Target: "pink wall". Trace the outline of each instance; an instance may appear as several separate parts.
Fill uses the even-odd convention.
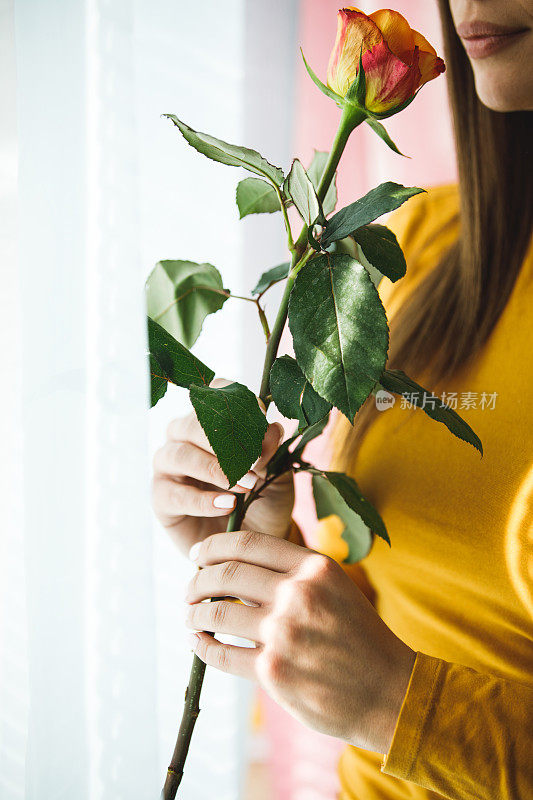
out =
[[[455,169],[445,81],[441,78],[424,87],[414,103],[403,113],[385,122],[387,129],[401,151],[412,157],[404,158],[394,154],[365,124],[353,134],[343,157],[339,181],[339,208],[360,196],[384,180],[425,187],[455,180]],[[261,697],[269,746],[271,783],[274,788],[273,800],[335,800],[337,788],[336,763],[342,744],[333,739],[314,733],[298,723],[262,693]],[[320,93],[308,77],[298,52],[294,152],[307,164],[312,156],[313,148],[329,151],[340,113],[333,102]],[[317,75],[325,82],[327,62],[335,37],[338,0],[301,0],[298,43]],[[423,33],[442,55],[442,49],[436,3],[425,0],[397,0],[390,5],[405,16],[413,27]],[[309,544],[313,547],[313,528],[316,521],[309,484],[303,476],[298,484],[295,517],[301,525]],[[308,458],[316,463],[327,463],[326,433],[308,452]],[[369,1],[359,5],[367,14],[379,8],[382,4]],[[290,349],[290,341],[285,341],[286,349]]]

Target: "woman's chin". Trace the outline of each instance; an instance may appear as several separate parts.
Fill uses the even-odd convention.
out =
[[[533,109],[532,92],[528,93],[523,91],[517,92],[518,88],[524,88],[517,85],[516,81],[509,81],[508,87],[498,76],[478,75],[474,69],[476,92],[482,104],[493,111],[500,112],[508,112],[529,110]]]

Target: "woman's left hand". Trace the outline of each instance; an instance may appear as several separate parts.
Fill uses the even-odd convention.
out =
[[[257,681],[275,701],[306,725],[359,747],[383,754],[388,752],[396,722],[407,687],[416,654],[389,629],[366,598],[337,562],[315,551],[266,534],[241,531],[211,535],[192,549],[191,557],[201,567],[189,584],[186,600],[190,605],[186,623],[193,630],[236,635],[256,643],[255,649],[224,644],[203,632],[193,635],[192,646],[199,658],[209,665],[230,673]],[[202,604],[204,599],[227,596],[241,598],[256,605],[245,605],[222,599]]]

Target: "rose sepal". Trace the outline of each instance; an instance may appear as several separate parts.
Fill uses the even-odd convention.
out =
[[[341,121],[342,126],[352,130],[356,127],[370,115],[361,103],[359,99],[364,99],[366,88],[366,81],[364,71],[362,67],[362,52],[360,58],[360,68],[357,77],[351,85],[346,96],[343,97],[335,92],[321,81],[306,60],[303,51],[301,52],[304,64],[309,75],[320,91],[335,102],[343,111],[343,118]]]
[[[359,63],[359,67],[356,78],[349,87],[344,100],[364,112],[366,117],[370,113],[366,108],[365,104],[366,98],[366,77],[362,61],[362,49],[361,47]]]
[[[366,117],[376,120],[385,119],[402,111],[413,102],[420,88],[416,93],[400,104],[389,110],[384,112],[373,112],[366,107],[366,77],[363,65],[362,58],[363,53],[361,49],[357,76],[350,86],[345,96],[344,100],[364,112]]]
[[[303,61],[307,71],[312,80],[322,93],[331,99],[334,100],[339,107],[343,108],[345,103],[344,98],[331,89],[321,81],[308,63],[302,49],[300,48]]]
[[[398,113],[402,111],[413,102],[418,93],[419,89],[414,95],[399,105],[385,112],[380,113],[367,111],[368,116],[376,120],[385,119]]]

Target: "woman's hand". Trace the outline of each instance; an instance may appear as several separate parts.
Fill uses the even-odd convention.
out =
[[[167,429],[167,441],[156,453],[154,459],[153,504],[156,515],[184,553],[188,553],[191,546],[211,534],[226,529],[226,519],[235,505],[235,493],[247,493],[266,477],[266,465],[283,439],[284,431],[280,423],[269,424],[263,443],[261,457],[237,486],[231,488],[194,412],[184,417],[173,420]],[[251,504],[243,522],[245,527],[282,537],[287,534],[294,500],[293,475],[288,472],[266,487],[259,498]],[[218,379],[211,384],[216,387],[227,385],[229,381]]]
[[[264,533],[240,531],[231,535],[214,534],[196,546],[190,556],[201,567],[189,584],[186,600],[190,605],[186,624],[201,633],[193,634],[191,641],[195,653],[206,663],[224,671],[258,681],[273,699],[308,726],[357,746],[383,754],[387,753],[415,659],[415,652],[394,635],[362,593],[335,561],[317,552]],[[239,647],[220,643],[202,631],[235,635],[256,642],[256,648]],[[252,606],[221,600],[202,604],[206,598],[236,596],[256,605]]]

